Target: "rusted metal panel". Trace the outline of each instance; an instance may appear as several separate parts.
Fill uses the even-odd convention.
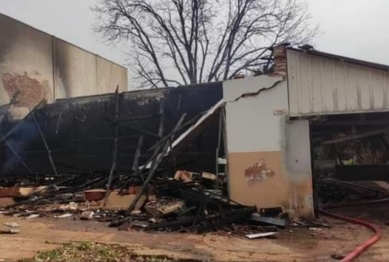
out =
[[[389,110],[388,99],[389,78],[387,69],[360,62],[359,63],[353,62],[355,60],[344,60],[337,58],[317,55],[289,49],[287,52],[288,70],[289,110],[291,116],[330,114],[338,114],[364,112],[377,112]]]

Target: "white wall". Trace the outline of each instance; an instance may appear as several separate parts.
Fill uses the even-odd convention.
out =
[[[285,170],[288,175],[290,183],[289,206],[296,211],[298,215],[301,214],[309,217],[313,217],[314,199],[313,201],[312,171],[310,150],[311,152],[310,137],[310,133],[309,120],[302,119],[300,120],[287,121],[286,126],[286,146],[284,154],[285,164]]]
[[[291,210],[298,216],[309,218],[314,217],[310,153],[309,121],[305,120],[290,121],[288,113],[288,94],[287,83],[282,76],[264,76],[250,77],[223,82],[224,99],[226,103],[226,124],[229,179],[229,191],[231,199],[246,205],[255,205],[259,208],[266,208],[280,206],[287,210]],[[260,89],[268,88],[257,94]]]
[[[283,141],[283,130],[286,114],[282,115],[275,115],[273,110],[282,110],[286,111],[288,106],[286,80],[271,89],[263,91],[256,96],[242,98],[237,101],[233,101],[243,94],[256,92],[261,89],[269,87],[278,81],[282,81],[282,77],[271,77],[265,76],[251,77],[223,82],[223,94],[226,104],[227,131],[228,145],[229,152],[243,152],[272,151],[281,150]]]

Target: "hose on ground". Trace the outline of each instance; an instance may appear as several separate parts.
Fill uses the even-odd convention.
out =
[[[320,209],[320,212],[325,215],[352,223],[361,225],[372,230],[375,234],[370,238],[366,241],[358,246],[351,252],[344,257],[341,261],[344,262],[348,262],[353,260],[375,243],[381,238],[381,229],[377,226],[366,221],[359,219],[346,216],[333,213],[326,210]],[[357,203],[341,204],[326,206],[326,208],[334,208],[345,207],[356,206],[381,203],[389,201],[389,198],[382,199],[370,201],[366,201]]]

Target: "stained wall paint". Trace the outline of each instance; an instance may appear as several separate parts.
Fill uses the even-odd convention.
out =
[[[289,195],[288,196],[290,208],[296,211],[296,215],[308,218],[314,218],[314,212],[313,190],[312,181],[312,176],[310,135],[309,120],[300,119],[302,120],[287,120],[285,127],[286,146],[284,150],[284,164],[285,171],[289,179],[290,187]]]
[[[294,210],[297,216],[312,217],[314,211],[313,207],[310,157],[309,126],[304,120],[298,120],[301,122],[290,121],[288,113],[288,96],[287,81],[280,76],[264,76],[251,77],[223,82],[223,95],[226,102],[226,124],[230,197],[237,202],[248,205],[255,205],[260,208],[280,206],[287,210]]]
[[[19,88],[21,92],[19,99],[24,108],[25,104],[32,105],[34,104],[33,98],[38,99],[46,98],[48,102],[54,101],[53,86],[52,48],[51,37],[39,31],[26,26],[0,14],[0,105],[7,104],[14,93]]]
[[[282,164],[282,151],[264,151],[260,152],[249,152],[245,153],[241,152],[228,154],[229,180],[230,186],[229,191],[231,199],[245,205],[255,205],[258,207],[263,208],[279,206],[283,206],[289,208],[288,198],[289,186],[288,180],[283,171]],[[245,173],[247,169],[261,163],[263,161],[268,169],[275,173],[273,176],[264,178],[262,181],[258,180],[248,180],[248,179]],[[258,176],[261,172],[257,172]]]
[[[67,42],[56,38],[43,32],[11,18],[0,14],[0,105],[7,104],[15,91],[20,89],[21,93],[19,97],[20,103],[11,108],[11,115],[15,118],[22,118],[28,111],[28,107],[33,107],[44,98],[49,104],[56,99],[109,93],[113,93],[118,85],[120,91],[127,91],[127,69]]]
[[[102,94],[109,93],[113,90],[118,86],[120,91],[127,91],[128,84],[127,75],[127,70],[123,70],[123,67],[109,61],[101,57],[97,56],[97,90],[98,94]]]
[[[79,48],[71,45],[59,39],[54,39],[55,75],[56,83],[55,87],[56,93],[56,98],[64,98],[93,95],[98,94],[97,83],[97,60],[96,56],[90,53],[86,52]]]
[[[127,70],[124,68],[101,57],[84,50],[59,39],[54,38],[55,81],[55,88],[56,98],[66,98],[102,94],[113,93],[118,86],[120,92],[127,90]]]

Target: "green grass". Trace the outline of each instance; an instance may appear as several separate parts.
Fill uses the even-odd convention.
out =
[[[89,242],[72,242],[74,243],[65,244],[60,248],[53,250],[40,252],[33,258],[20,260],[20,262],[45,262],[49,261],[56,262],[66,262],[70,261],[75,262],[99,261],[104,262],[117,262],[126,261],[149,262],[156,262],[179,261],[181,260],[176,260],[163,256],[142,256],[134,254],[127,247],[119,245],[112,245]]]

